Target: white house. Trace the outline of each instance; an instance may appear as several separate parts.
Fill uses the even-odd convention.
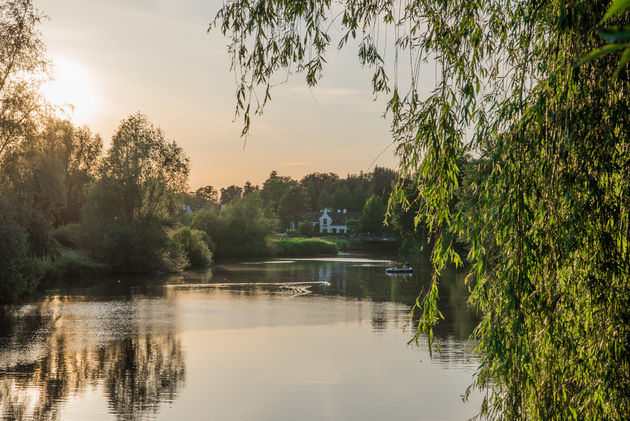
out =
[[[351,219],[359,219],[360,213],[356,212],[347,212],[347,209],[334,211],[326,209],[311,213],[310,222],[314,227],[319,224],[319,233],[348,233],[347,221]]]

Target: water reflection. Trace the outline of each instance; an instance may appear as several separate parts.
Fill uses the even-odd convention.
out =
[[[258,287],[246,290],[258,292],[270,290],[260,285],[281,282],[294,282],[315,283],[308,288],[315,294],[369,300],[373,302],[392,302],[413,306],[420,292],[428,290],[433,274],[431,263],[427,259],[411,261],[415,273],[390,275],[384,272],[387,267],[401,263],[396,261],[396,256],[389,259],[373,259],[357,257],[353,255],[348,257],[281,260],[238,263],[219,265],[214,272],[201,275],[196,281],[200,283],[213,283],[233,280],[237,283],[254,283]],[[458,271],[453,268],[446,268],[442,274],[440,284],[440,309],[445,317],[433,331],[440,340],[466,341],[479,320],[467,305],[468,291],[464,281],[466,271]],[[390,320],[382,315],[382,311],[378,305],[373,305],[372,325],[376,331],[386,329],[389,323],[399,324],[399,319]],[[232,290],[240,289],[238,285],[231,285]]]
[[[476,413],[458,406],[475,366],[464,345],[477,320],[466,306],[467,291],[460,272],[446,272],[442,278],[440,307],[446,319],[435,329],[444,351],[430,360],[424,342],[417,349],[404,346],[412,336],[413,325],[408,314],[419,292],[430,284],[431,270],[429,265],[414,261],[414,275],[387,276],[384,268],[398,263],[389,259],[371,259],[356,255],[330,259],[300,259],[224,263],[210,270],[144,279],[115,279],[52,292],[31,303],[0,308],[0,419],[13,420],[91,419],[106,412],[118,420],[155,419],[351,419],[416,418],[420,411],[429,418],[462,418]],[[84,402],[84,408],[70,407],[76,402]]]
[[[174,400],[185,381],[185,361],[181,342],[173,327],[167,311],[145,300],[98,302],[86,301],[80,297],[65,297],[53,296],[36,305],[28,305],[12,309],[5,309],[1,318],[2,334],[0,348],[0,417],[9,420],[59,420],[60,408],[67,400],[82,395],[86,390],[101,387],[104,391],[110,410],[120,419],[140,419],[146,415],[157,412],[161,402]]]

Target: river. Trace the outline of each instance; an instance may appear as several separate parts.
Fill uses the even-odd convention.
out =
[[[75,287],[51,290],[28,302],[2,307],[0,314],[0,418],[8,420],[273,420],[438,420],[467,419],[478,413],[482,396],[474,392],[466,403],[461,400],[479,363],[467,352],[467,339],[477,321],[467,306],[463,273],[447,270],[440,283],[440,307],[445,318],[435,330],[443,351],[430,357],[425,340],[408,346],[414,327],[409,320],[410,310],[420,290],[428,285],[432,274],[429,265],[416,263],[413,275],[388,276],[384,269],[400,261],[375,255],[345,254],[333,258],[279,259],[222,263],[210,270],[183,273],[175,276],[79,282]]]

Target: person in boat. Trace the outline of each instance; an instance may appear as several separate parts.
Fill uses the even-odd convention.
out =
[[[402,268],[402,269],[407,270],[411,268],[408,262],[405,262],[405,263]]]

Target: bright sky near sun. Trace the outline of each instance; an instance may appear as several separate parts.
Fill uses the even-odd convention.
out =
[[[272,170],[297,178],[314,171],[332,171],[342,175],[371,170],[371,163],[392,168],[397,165],[386,120],[381,117],[385,99],[374,101],[370,88],[371,74],[359,66],[355,48],[340,52],[332,48],[328,54],[324,78],[319,86],[308,90],[303,75],[297,74],[286,84],[276,88],[263,117],[255,117],[246,145],[240,136],[241,120],[234,121],[235,83],[226,49],[227,40],[218,31],[206,32],[209,23],[221,4],[222,0],[81,0],[35,0],[36,6],[50,18],[41,26],[49,55],[56,65],[56,81],[47,88],[46,96],[57,105],[74,104],[73,120],[101,134],[107,143],[123,118],[138,111],[145,113],[151,121],[184,148],[191,161],[190,188],[209,184],[219,187],[251,181],[256,184],[262,183]]]

